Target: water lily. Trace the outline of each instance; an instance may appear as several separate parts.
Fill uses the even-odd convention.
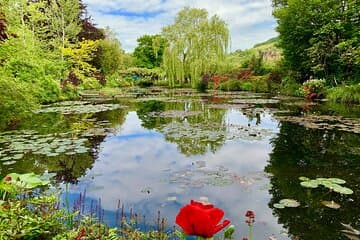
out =
[[[193,235],[198,236],[204,238],[211,238],[218,232],[224,228],[231,222],[227,219],[220,223],[221,220],[224,215],[224,211],[218,208],[216,208],[211,204],[205,204],[192,200],[191,202],[180,209],[180,210],[176,217],[176,224],[178,224],[187,235]]]

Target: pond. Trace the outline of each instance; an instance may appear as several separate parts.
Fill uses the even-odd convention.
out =
[[[324,103],[310,103],[297,98],[274,97],[256,93],[236,92],[212,92],[200,94],[188,89],[171,90],[154,88],[115,93],[107,97],[91,93],[82,101],[63,102],[46,106],[34,112],[31,118],[12,129],[0,133],[0,176],[13,172],[21,173],[32,172],[40,174],[45,172],[54,173],[54,181],[65,190],[61,198],[67,197],[73,205],[79,204],[79,198],[86,199],[81,203],[86,211],[99,212],[102,219],[112,226],[116,226],[121,211],[126,215],[137,213],[139,227],[145,229],[156,228],[159,216],[165,219],[167,229],[172,229],[178,209],[192,199],[211,202],[225,211],[225,216],[235,225],[238,239],[248,234],[244,215],[247,210],[252,210],[256,213],[254,239],[309,239],[346,239],[341,232],[341,223],[350,224],[356,228],[360,226],[360,115],[360,106],[343,106]],[[347,182],[340,181],[337,188],[320,185],[316,188],[305,188],[298,177],[319,178],[339,178]],[[290,199],[287,207],[280,204],[282,199]]]

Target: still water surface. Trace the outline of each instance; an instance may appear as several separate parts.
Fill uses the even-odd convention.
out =
[[[220,93],[198,94],[191,91],[168,92],[154,90],[134,97],[119,95],[110,99],[89,99],[85,102],[65,103],[52,109],[45,107],[17,129],[0,133],[1,176],[11,172],[32,172],[41,173],[48,171],[56,174],[55,180],[64,187],[69,183],[69,199],[75,202],[81,192],[86,191],[86,206],[100,199],[104,221],[115,226],[120,202],[127,214],[131,211],[138,213],[140,227],[148,229],[155,226],[158,212],[166,219],[167,227],[171,230],[179,208],[193,199],[206,199],[225,211],[225,216],[235,225],[238,238],[248,235],[244,215],[247,210],[253,210],[256,215],[254,234],[255,239],[268,239],[270,235],[278,239],[346,239],[340,234],[341,223],[349,223],[356,227],[360,226],[360,210],[359,206],[360,190],[360,156],[359,111],[358,106],[344,109],[323,104],[314,105],[298,99],[281,99],[260,94],[240,93]],[[355,192],[351,195],[343,195],[333,192],[329,193],[323,188],[309,190],[300,186],[299,176],[315,177],[335,177],[348,181],[345,185]],[[276,209],[272,206],[284,198],[295,199],[302,205],[297,208]],[[333,200],[341,205],[341,209],[331,209],[321,205],[321,200]],[[93,108],[95,101],[98,109]],[[344,116],[336,117],[339,112]]]

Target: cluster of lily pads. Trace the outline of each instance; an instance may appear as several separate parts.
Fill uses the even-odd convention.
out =
[[[312,179],[305,177],[301,177],[298,179],[302,181],[300,185],[307,188],[316,188],[320,186],[321,185],[335,192],[348,195],[349,194],[353,194],[353,191],[349,188],[348,188],[341,185],[346,183],[346,181],[345,180],[337,178],[320,178]]]
[[[231,101],[232,103],[241,104],[275,104],[281,102],[277,99],[272,99],[258,98],[249,98],[243,99],[244,98],[240,99],[235,99]]]
[[[320,186],[327,188],[331,191],[333,191],[342,194],[348,195],[353,194],[353,191],[349,188],[342,186],[342,185],[346,183],[346,181],[342,179],[336,178],[321,178],[311,179],[303,176],[298,178],[301,182],[300,185],[306,188],[317,188]],[[287,207],[294,208],[299,207],[300,203],[296,200],[292,199],[283,199],[273,205],[275,208],[282,209]],[[325,206],[329,208],[336,209],[340,208],[339,204],[333,201],[329,201],[324,200],[320,201],[320,203]]]
[[[70,114],[75,114],[94,113],[106,111],[114,110],[126,107],[119,104],[92,104],[86,101],[78,101],[74,102],[67,102],[44,106],[35,112],[36,113],[60,113],[65,115]]]
[[[311,129],[337,130],[355,133],[360,133],[360,119],[356,118],[344,118],[340,116],[318,115],[309,115],[305,116],[277,116],[276,118],[280,121],[295,123]]]
[[[52,157],[57,156],[61,154],[72,155],[86,153],[90,149],[86,146],[87,140],[86,138],[78,137],[72,137],[72,133],[49,134],[43,135],[39,134],[35,131],[17,131],[15,132],[9,132],[12,134],[4,134],[0,135],[0,159],[3,165],[10,165],[16,163],[16,160],[19,160],[23,158],[25,154],[43,155],[48,157]]]
[[[177,139],[186,138],[195,139],[201,142],[215,142],[223,140],[227,140],[228,141],[241,139],[251,141],[257,140],[261,140],[273,134],[270,129],[261,128],[256,126],[238,125],[233,124],[225,125],[213,123],[208,123],[190,124],[186,122],[173,122],[166,125],[161,129],[165,136],[171,139]]]
[[[215,169],[206,168],[204,161],[197,161],[193,168],[189,168],[178,171],[171,172],[170,175],[169,182],[179,184],[183,188],[191,187],[194,188],[200,188],[206,186],[227,186],[233,184],[238,184],[245,187],[253,184],[257,180],[261,180],[262,178],[256,174],[254,175],[240,176],[236,173],[231,171],[227,168],[223,166],[219,166]]]
[[[149,112],[148,115],[152,117],[160,117],[175,118],[179,118],[183,117],[199,115],[203,113],[202,111],[193,111],[175,110],[168,110],[170,111],[156,112]]]

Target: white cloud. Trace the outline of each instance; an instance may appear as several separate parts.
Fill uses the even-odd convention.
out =
[[[210,15],[217,14],[227,22],[231,33],[232,45],[232,50],[248,48],[259,42],[266,40],[277,35],[273,28],[275,21],[271,14],[271,0],[171,0],[93,0],[84,0],[84,3],[88,5],[88,10],[94,21],[98,26],[103,27],[108,26],[117,33],[124,49],[130,53],[136,46],[136,39],[140,36],[146,34],[155,34],[161,32],[161,28],[172,23],[176,15],[185,6],[207,9]],[[134,16],[125,16],[121,14],[110,14],[109,12],[131,13]],[[140,16],[144,13],[149,13],[154,16],[146,18]]]

